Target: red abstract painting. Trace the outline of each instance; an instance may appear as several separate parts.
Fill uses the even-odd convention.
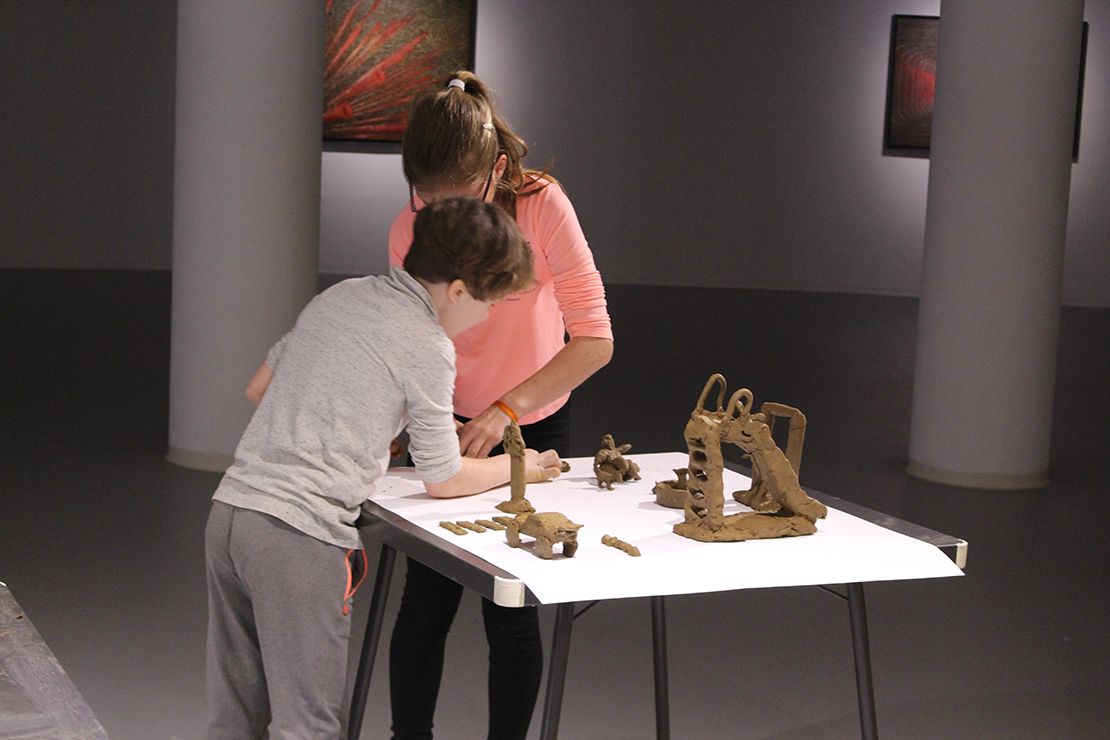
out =
[[[445,80],[451,72],[461,68],[473,69],[476,0],[325,0],[326,24],[324,75],[324,140],[400,142],[413,96]]]
[[[887,106],[884,130],[884,154],[928,157],[931,144],[931,132],[937,80],[937,54],[941,19],[935,16],[894,15],[892,21],[891,46],[888,75]],[[1082,27],[1082,36],[1072,156],[1074,162],[1078,159],[1088,28],[1085,21]]]
[[[933,107],[936,85],[936,62],[939,24],[935,17],[895,16],[894,23],[890,72],[887,129],[887,147],[928,148],[930,144]]]

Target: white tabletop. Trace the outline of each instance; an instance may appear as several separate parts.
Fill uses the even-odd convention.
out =
[[[655,453],[627,456],[639,464],[643,480],[615,485],[613,491],[598,488],[592,475],[592,458],[570,458],[571,470],[552,482],[528,485],[526,496],[538,512],[558,511],[582,526],[578,533],[579,548],[573,558],[564,558],[557,543],[553,560],[538,558],[525,536],[526,547],[510,548],[502,531],[456,535],[439,526],[440,521],[487,519],[503,514],[494,505],[509,498],[508,486],[458,500],[430,498],[411,469],[395,468],[387,475],[371,501],[432,535],[466,551],[512,575],[515,579],[499,579],[494,600],[505,605],[522,605],[525,585],[542,604],[756,588],[918,579],[963,575],[961,570],[939,547],[830,507],[828,517],[817,522],[817,532],[809,536],[740,542],[702,543],[674,534],[671,527],[684,519],[682,510],[657,506],[651,490],[655,482],[674,478],[673,468],[686,466],[685,453]],[[725,470],[726,514],[749,510],[729,497],[731,491],[750,487],[747,476]],[[639,547],[642,557],[632,557],[600,542],[607,533]]]

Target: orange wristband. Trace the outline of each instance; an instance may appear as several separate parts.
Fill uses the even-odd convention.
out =
[[[516,412],[507,404],[500,400],[496,400],[491,404],[502,411],[514,422],[519,422]]]

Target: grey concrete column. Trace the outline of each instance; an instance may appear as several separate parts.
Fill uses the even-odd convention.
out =
[[[226,466],[253,410],[243,394],[246,384],[270,345],[285,332],[315,291],[318,259],[322,112],[323,3],[300,0],[182,0],[178,4],[178,24],[169,449],[167,460],[190,467],[218,471]]]
[[[987,488],[1031,488],[1047,484],[1060,299],[1084,0],[960,0],[942,3],[922,283],[918,325],[909,472],[924,479],[960,486]]]

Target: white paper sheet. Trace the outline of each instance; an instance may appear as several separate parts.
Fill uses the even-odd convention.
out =
[[[538,512],[556,511],[583,525],[578,534],[579,548],[573,558],[562,557],[560,544],[555,545],[555,557],[547,561],[535,555],[530,546],[510,548],[502,531],[456,535],[439,526],[440,521],[487,519],[503,514],[494,507],[510,497],[508,486],[470,497],[443,500],[429,497],[410,469],[395,468],[387,475],[372,501],[521,579],[543,603],[694,593],[737,589],[917,579],[963,575],[959,568],[937,547],[831,508],[827,518],[817,522],[817,533],[808,536],[740,542],[702,543],[674,534],[671,527],[683,519],[683,511],[657,506],[651,490],[656,481],[675,479],[673,468],[686,466],[687,458],[684,453],[657,453],[628,456],[640,465],[643,480],[615,485],[613,491],[598,488],[592,474],[592,458],[570,458],[571,471],[548,483],[528,485],[526,496]],[[750,487],[746,476],[725,470],[726,514],[749,510],[731,499],[729,492]],[[637,546],[643,555],[636,558],[600,543],[606,533]]]

